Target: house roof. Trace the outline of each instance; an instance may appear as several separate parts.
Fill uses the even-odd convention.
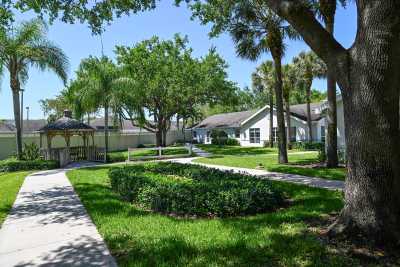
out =
[[[294,105],[290,106],[290,111],[291,115],[296,117],[302,120],[306,121],[307,119],[307,104],[301,104],[297,105]],[[321,103],[312,103],[310,104],[311,110],[311,119],[312,121],[316,121],[320,120],[323,116],[323,114],[321,111]]]
[[[24,120],[23,123],[23,131],[26,132],[34,132],[41,128],[47,124],[47,121],[43,119],[37,119],[33,120]],[[0,133],[8,133],[15,132],[16,130],[15,124],[14,120],[2,120],[4,121],[0,121]]]
[[[269,107],[267,106],[263,107],[263,108],[256,110],[245,111],[239,112],[225,113],[213,115],[208,117],[198,124],[195,128],[235,128],[239,127],[258,114]],[[298,105],[292,105],[290,112],[292,116],[305,121],[307,120],[307,104],[300,104]],[[323,117],[323,113],[321,111],[321,103],[311,103],[311,119],[314,121],[318,121]]]
[[[198,124],[195,128],[235,128],[240,127],[241,123],[243,122],[256,113],[259,110],[251,110],[249,111],[235,112],[219,114],[213,115],[208,117]]]

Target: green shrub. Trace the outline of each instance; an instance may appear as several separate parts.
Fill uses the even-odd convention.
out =
[[[24,142],[24,147],[22,157],[25,160],[31,161],[40,159],[40,151],[38,146],[34,143],[29,144],[25,143]]]
[[[117,151],[109,152],[107,155],[107,161],[108,163],[121,162],[125,162],[127,159],[126,154],[126,150],[122,151]]]
[[[226,172],[188,164],[168,163],[160,163],[110,168],[109,175],[112,188],[126,200],[137,204],[147,209],[165,213],[173,213],[181,215],[189,215],[208,216],[213,215],[221,217],[254,214],[273,210],[280,206],[283,200],[282,194],[272,186],[270,181],[232,172]]]
[[[218,130],[216,129],[211,131],[211,143],[215,145],[225,145],[228,138],[228,136],[226,132],[222,130]]]
[[[325,144],[322,142],[293,142],[292,144],[292,148],[302,150],[320,150],[325,147]]]
[[[225,144],[231,146],[239,146],[240,144],[240,143],[237,139],[231,138],[229,138],[227,139]]]
[[[11,172],[18,171],[37,170],[41,170],[54,169],[59,167],[59,165],[58,161],[50,160],[19,160],[12,158],[10,159],[0,161],[0,172]]]

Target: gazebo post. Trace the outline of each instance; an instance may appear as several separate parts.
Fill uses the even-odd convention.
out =
[[[52,155],[51,151],[52,147],[52,135],[50,133],[46,133],[47,139],[47,147],[46,160],[52,160]]]

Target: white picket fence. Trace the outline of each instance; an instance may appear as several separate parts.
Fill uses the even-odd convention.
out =
[[[141,144],[155,144],[155,134],[148,132],[140,132],[129,133],[111,132],[109,139],[109,147],[110,151],[119,150],[126,150],[129,148],[135,148]],[[15,134],[0,134],[0,160],[15,154],[16,148]],[[167,146],[184,140],[182,131],[169,131],[167,135]],[[29,143],[27,144],[36,143],[39,147],[40,143],[39,133],[33,134],[24,134],[23,139],[23,143]],[[104,147],[104,132],[97,132],[95,135],[95,146],[100,147]],[[65,141],[62,137],[58,136],[52,140],[52,148],[65,147]],[[71,147],[76,147],[84,145],[81,137],[77,136],[71,137]],[[191,131],[186,131],[186,140],[191,141]],[[45,138],[43,138],[43,147],[46,148],[47,146]]]

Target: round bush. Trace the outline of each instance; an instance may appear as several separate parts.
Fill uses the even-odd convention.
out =
[[[124,198],[145,208],[164,213],[173,213],[181,215],[216,216],[224,217],[259,213],[274,210],[282,204],[283,198],[281,193],[272,186],[271,182],[254,177],[230,172],[225,172],[198,166],[174,163],[160,163],[112,168],[109,173],[112,188]]]

